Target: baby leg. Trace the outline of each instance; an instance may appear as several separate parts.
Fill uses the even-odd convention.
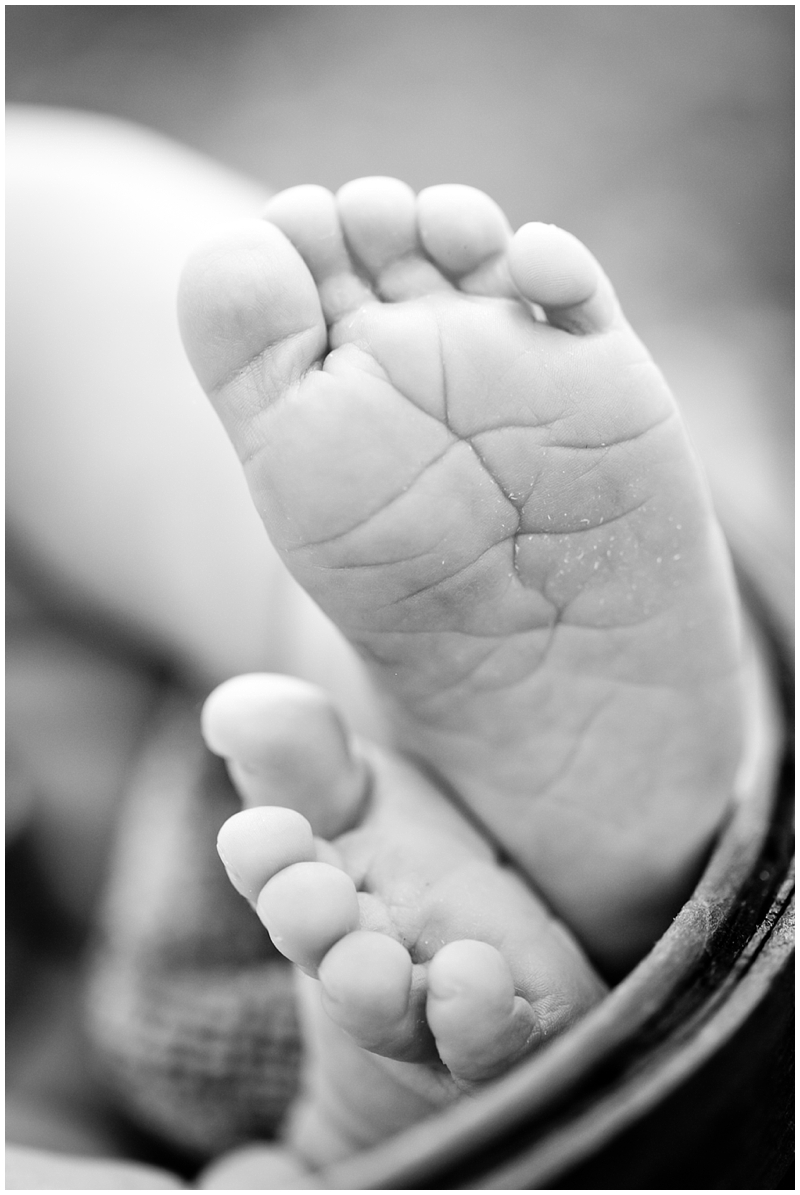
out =
[[[329,688],[365,733],[379,732],[363,678],[350,649],[283,569],[259,522],[234,459],[186,361],[175,319],[175,295],[182,266],[191,246],[217,224],[257,213],[265,198],[265,188],[149,130],[103,116],[37,107],[11,107],[7,125],[7,391],[7,510],[10,546],[46,589],[47,600],[108,628],[207,688],[234,673],[261,667],[301,674]]]

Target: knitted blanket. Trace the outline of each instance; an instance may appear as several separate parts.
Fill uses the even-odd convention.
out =
[[[222,762],[206,750],[199,732],[200,703],[173,693],[160,708],[128,793],[121,818],[87,984],[87,1024],[97,1072],[118,1107],[141,1126],[202,1159],[242,1141],[274,1137],[297,1091],[301,1039],[295,1013],[292,969],[272,945],[252,910],[230,885],[214,849],[218,828],[240,805]]]

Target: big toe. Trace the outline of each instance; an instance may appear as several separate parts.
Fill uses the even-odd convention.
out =
[[[232,778],[246,806],[283,806],[301,813],[310,823],[315,834],[332,839],[358,822],[369,793],[369,768],[353,748],[347,730],[326,694],[315,686],[290,677],[273,674],[249,674],[224,682],[207,698],[202,715],[202,729],[209,748],[225,758]]]
[[[276,226],[254,219],[237,225],[199,246],[185,266],[180,283],[178,303],[179,323],[186,351],[201,384],[211,398],[242,457],[251,454],[251,418],[281,395],[323,358],[327,348],[327,332],[316,284],[300,254]]]

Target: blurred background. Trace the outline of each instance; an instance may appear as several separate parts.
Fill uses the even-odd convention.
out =
[[[627,305],[648,320],[719,300],[786,306],[791,298],[793,8],[789,6],[10,6],[6,13],[7,95],[10,101],[73,107],[116,115],[161,131],[273,187],[313,181],[332,188],[363,174],[392,174],[418,188],[453,180],[486,189],[503,206],[515,226],[531,218],[561,223],[586,241],[606,264]]]
[[[691,413],[697,438],[724,459],[748,441],[753,447],[753,476],[781,477],[784,497],[769,504],[760,481],[752,485],[747,498],[788,544],[787,488],[791,482],[791,310],[793,278],[793,6],[34,6],[12,5],[6,9],[7,95],[11,102],[64,106],[111,114],[160,131],[275,189],[311,181],[333,188],[361,174],[391,174],[418,188],[451,180],[488,190],[516,226],[530,219],[559,223],[583,239],[608,269],[632,321],[656,355]],[[752,473],[743,459],[736,486]]]
[[[604,264],[631,319],[672,383],[683,405],[735,542],[773,582],[776,606],[787,627],[791,619],[793,351],[793,6],[772,6],[331,6],[9,5],[6,9],[6,86],[8,102],[104,113],[143,125],[193,148],[274,190],[310,181],[334,188],[359,175],[392,174],[418,189],[441,182],[461,182],[484,189],[498,201],[515,227],[531,219],[559,223],[583,239]],[[110,763],[88,788],[79,736],[60,722],[64,694],[99,727],[110,758],[117,734],[121,752],[135,749],[129,731],[152,701],[150,685],[99,659],[78,673],[67,640],[48,640],[36,623],[20,670],[41,755],[49,753],[70,800],[53,798],[49,847],[37,847],[56,889],[65,842],[74,850],[57,903],[77,914],[66,928],[37,905],[25,858],[16,860],[15,884],[48,950],[66,942],[65,964],[47,1001],[37,1004],[22,985],[17,1038],[27,1049],[11,1056],[10,1074],[18,1092],[17,1139],[89,1152],[120,1148],[62,1127],[64,1104],[76,1105],[75,1011],[53,1012],[75,1000],[69,932],[97,889],[97,871],[74,862],[89,839],[92,801],[112,784]],[[51,727],[41,719],[46,694],[54,707]],[[63,657],[61,688],[52,679]],[[75,675],[87,677],[85,692],[76,688]],[[29,800],[21,778],[19,806]]]

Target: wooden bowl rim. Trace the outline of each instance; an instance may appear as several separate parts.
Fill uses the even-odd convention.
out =
[[[418,1189],[431,1183],[448,1190],[460,1187],[438,1181],[443,1174],[475,1178],[488,1164],[479,1158],[489,1156],[509,1174],[515,1170],[513,1141],[524,1139],[526,1177],[554,1178],[559,1160],[551,1158],[553,1139],[561,1137],[561,1169],[580,1160],[582,1144],[575,1140],[574,1127],[599,1099],[624,1087],[627,1080],[661,1055],[663,1081],[655,1086],[663,1095],[672,1080],[665,1043],[701,1024],[720,1002],[734,993],[737,962],[747,955],[748,945],[769,933],[788,907],[793,889],[791,842],[791,673],[785,649],[765,610],[756,610],[777,681],[786,731],[778,783],[772,772],[747,798],[733,807],[695,891],[649,954],[578,1024],[473,1099],[456,1104],[378,1146],[321,1171],[322,1189]],[[605,1127],[607,1137],[632,1120],[641,1109],[623,1105],[615,1123]],[[791,943],[784,934],[779,940],[778,963],[784,964]],[[776,966],[774,953],[765,960],[767,982]],[[537,1189],[515,1187],[491,1181],[499,1189]],[[701,1052],[689,1050],[697,1066]],[[564,1128],[571,1131],[572,1140],[564,1142]],[[503,1157],[503,1141],[512,1153]]]

